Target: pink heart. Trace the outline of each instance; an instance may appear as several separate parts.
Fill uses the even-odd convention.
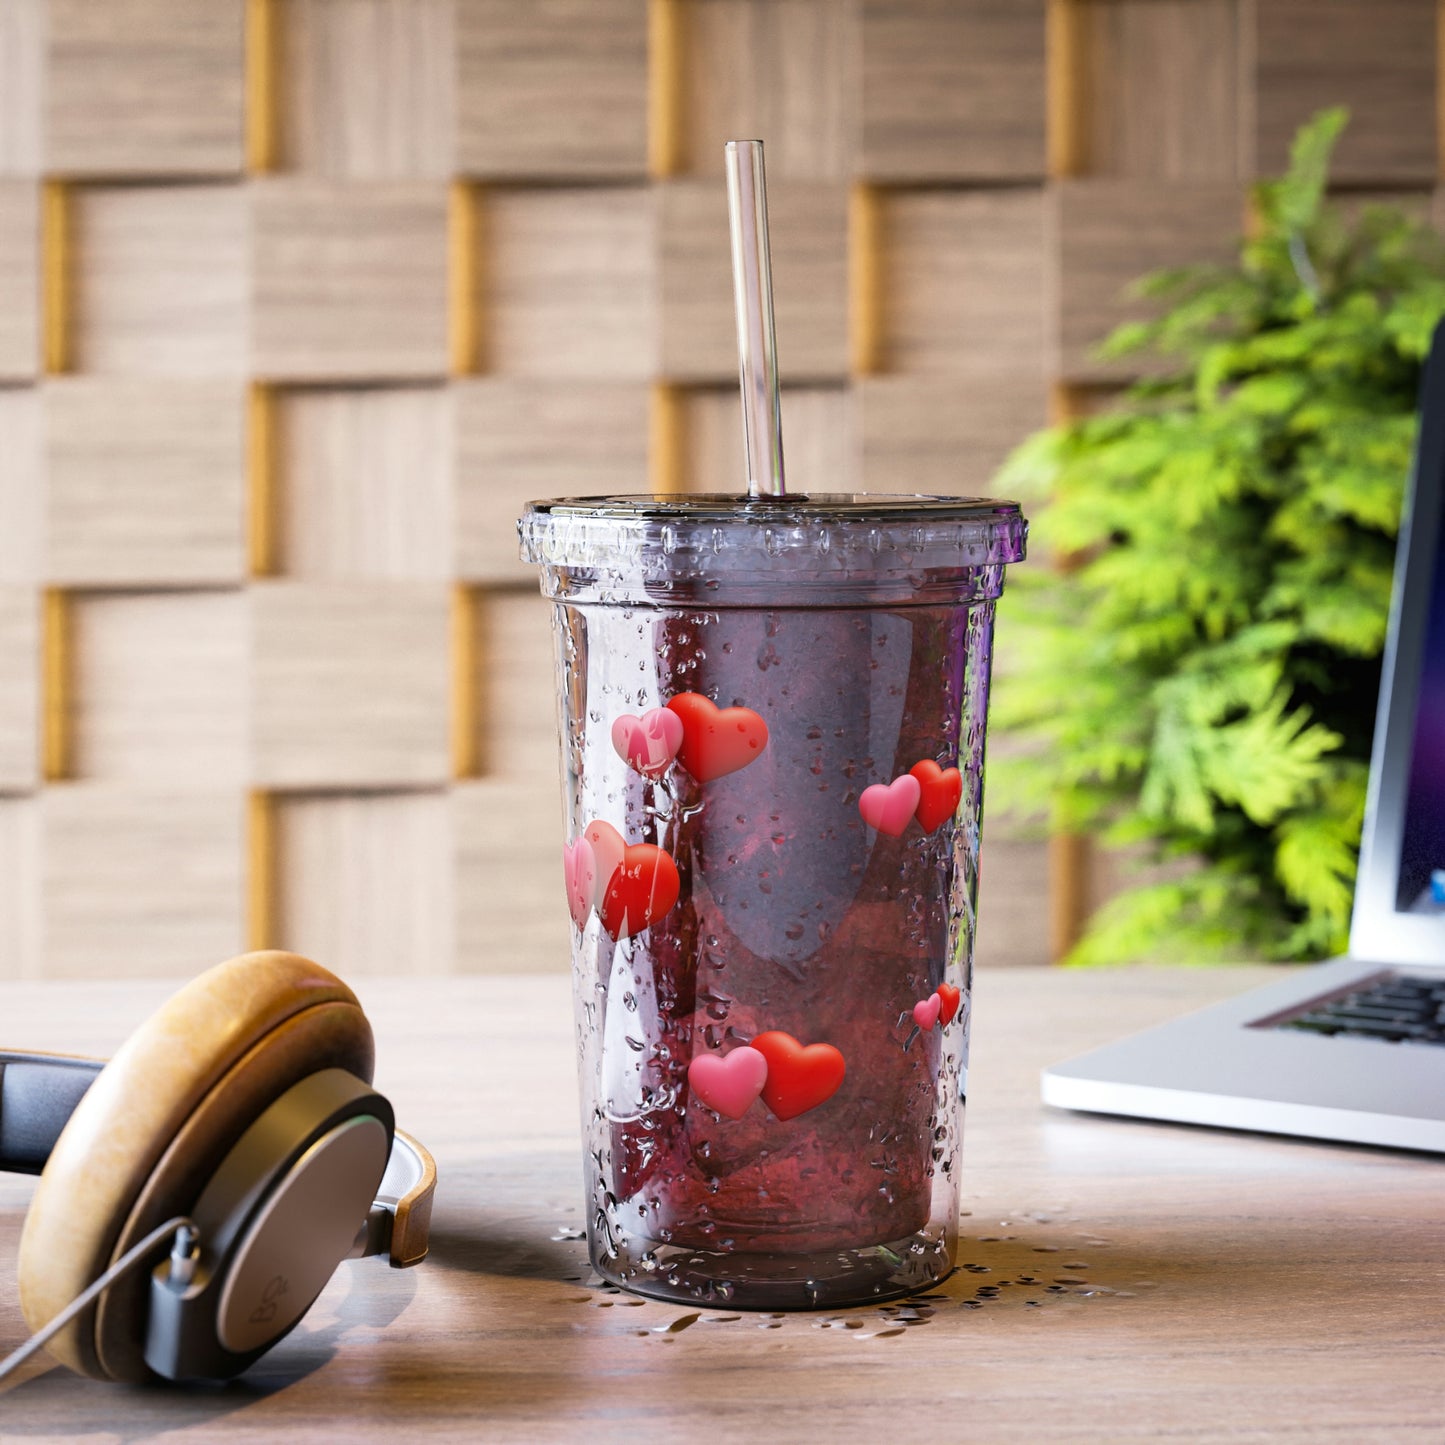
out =
[[[740,1119],[760,1095],[767,1079],[768,1065],[764,1054],[749,1046],[742,1046],[725,1055],[703,1053],[693,1058],[687,1075],[691,1090],[705,1106],[730,1119]]]
[[[613,875],[622,864],[626,851],[626,844],[621,834],[609,824],[601,820],[590,823],[584,831],[584,838],[591,846],[594,858],[594,882],[593,905],[600,910]]]
[[[921,797],[921,788],[918,780],[909,773],[894,779],[890,784],[876,784],[865,789],[859,800],[859,811],[866,824],[893,837],[900,836],[913,816]]]
[[[936,992],[929,999],[918,1002],[913,1007],[912,1016],[918,1028],[927,1034],[938,1022],[941,1010],[941,999]]]
[[[614,748],[629,766],[647,777],[657,777],[670,765],[682,744],[684,732],[682,719],[668,708],[653,708],[639,717],[629,714],[618,717],[613,723],[611,737]]]
[[[597,895],[596,882],[596,858],[592,844],[583,836],[570,845],[564,845],[564,874],[570,915],[578,929],[583,930]]]

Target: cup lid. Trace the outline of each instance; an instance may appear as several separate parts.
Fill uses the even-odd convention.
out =
[[[1024,559],[1028,526],[1017,503],[1005,500],[929,495],[816,493],[753,497],[722,494],[581,497],[529,502],[519,523],[522,558],[543,568],[543,592],[585,600],[664,603],[684,597],[714,605],[757,604],[811,606],[858,599],[917,603],[998,595],[1003,565]]]

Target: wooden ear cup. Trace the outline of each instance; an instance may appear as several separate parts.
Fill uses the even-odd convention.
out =
[[[319,1070],[339,1067],[370,1083],[375,1063],[372,1031],[352,991],[331,973],[296,954],[266,952],[244,955],[213,968],[182,988],[128,1039],[79,1103],[46,1164],[22,1231],[17,1272],[21,1305],[29,1329],[38,1330],[149,1231],[190,1207],[219,1162],[251,1121],[286,1089]],[[139,1382],[151,1377],[143,1358],[148,1271],[139,1269],[110,1289],[47,1346],[54,1356],[75,1371],[97,1378]]]

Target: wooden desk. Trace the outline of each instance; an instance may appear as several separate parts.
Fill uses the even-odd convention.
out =
[[[346,1265],[299,1329],[243,1380],[221,1390],[129,1389],[98,1385],[34,1363],[0,1398],[0,1439],[348,1441],[436,1438],[499,1441],[969,1441],[1048,1442],[1445,1440],[1445,1162],[1404,1154],[1046,1112],[1037,1101],[1040,1065],[1259,981],[1265,970],[1080,973],[998,970],[978,979],[967,1135],[964,1261],[990,1271],[956,1273],[923,1321],[901,1324],[896,1305],[829,1318],[744,1316],[668,1330],[690,1310],[589,1288],[581,1221],[570,1002],[563,978],[360,981],[379,1036],[379,1077],[405,1125],[434,1149],[441,1173],[431,1261],[409,1272],[369,1262]],[[6,1043],[105,1052],[168,990],[164,985],[0,985],[0,1028]],[[23,1334],[14,1296],[14,1249],[31,1182],[0,1180],[0,1353]],[[992,1283],[999,1295],[975,1308],[977,1289]]]

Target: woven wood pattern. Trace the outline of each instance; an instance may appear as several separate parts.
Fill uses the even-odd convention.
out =
[[[0,179],[0,381],[33,380],[38,370],[40,354],[40,289],[36,282],[40,271],[40,189],[31,181]]]
[[[244,389],[240,382],[146,377],[69,376],[54,378],[36,394],[44,413],[44,580],[56,586],[75,587],[240,585],[245,575],[243,515],[246,472],[246,414]]]
[[[39,698],[40,678],[37,660],[40,654],[40,599],[33,589],[0,586],[0,674],[9,684],[0,690],[0,791],[33,789],[39,781]]]
[[[230,184],[145,185],[76,185],[65,189],[60,316],[46,321],[62,328],[59,369],[83,374],[184,378],[246,377],[250,365],[247,306],[250,289],[250,208],[246,189]]]
[[[243,14],[240,6],[179,0],[109,0],[99,7],[88,0],[50,0],[43,6],[46,50],[43,83],[43,148],[48,172],[88,176],[176,176],[211,175],[239,170],[242,164],[244,59],[242,42]]]
[[[1128,310],[1119,289],[1145,268],[1223,254],[1243,221],[1243,186],[1282,161],[1294,126],[1319,105],[1348,102],[1355,116],[1340,153],[1345,180],[1430,202],[1438,168],[1436,0],[111,0],[0,0],[0,976],[186,974],[250,943],[310,949],[349,973],[506,970],[525,954],[566,966],[549,610],[515,553],[514,518],[530,496],[657,489],[734,490],[742,477],[721,151],[725,138],[760,134],[768,146],[788,474],[795,488],[986,493],[999,461],[1062,397],[1126,374],[1093,358],[1092,343]],[[1112,875],[990,816],[978,952],[983,963],[1040,962],[1050,953],[1050,857],[1066,933]],[[999,646],[1000,686],[1011,667],[1006,615]]]
[[[1091,176],[1192,183],[1233,182],[1242,175],[1241,143],[1240,58],[1233,40],[1241,23],[1241,0],[1156,0],[1149,4],[1122,4],[1109,0],[1085,0],[1076,7],[1078,81],[1067,124],[1077,146],[1081,169]]]

